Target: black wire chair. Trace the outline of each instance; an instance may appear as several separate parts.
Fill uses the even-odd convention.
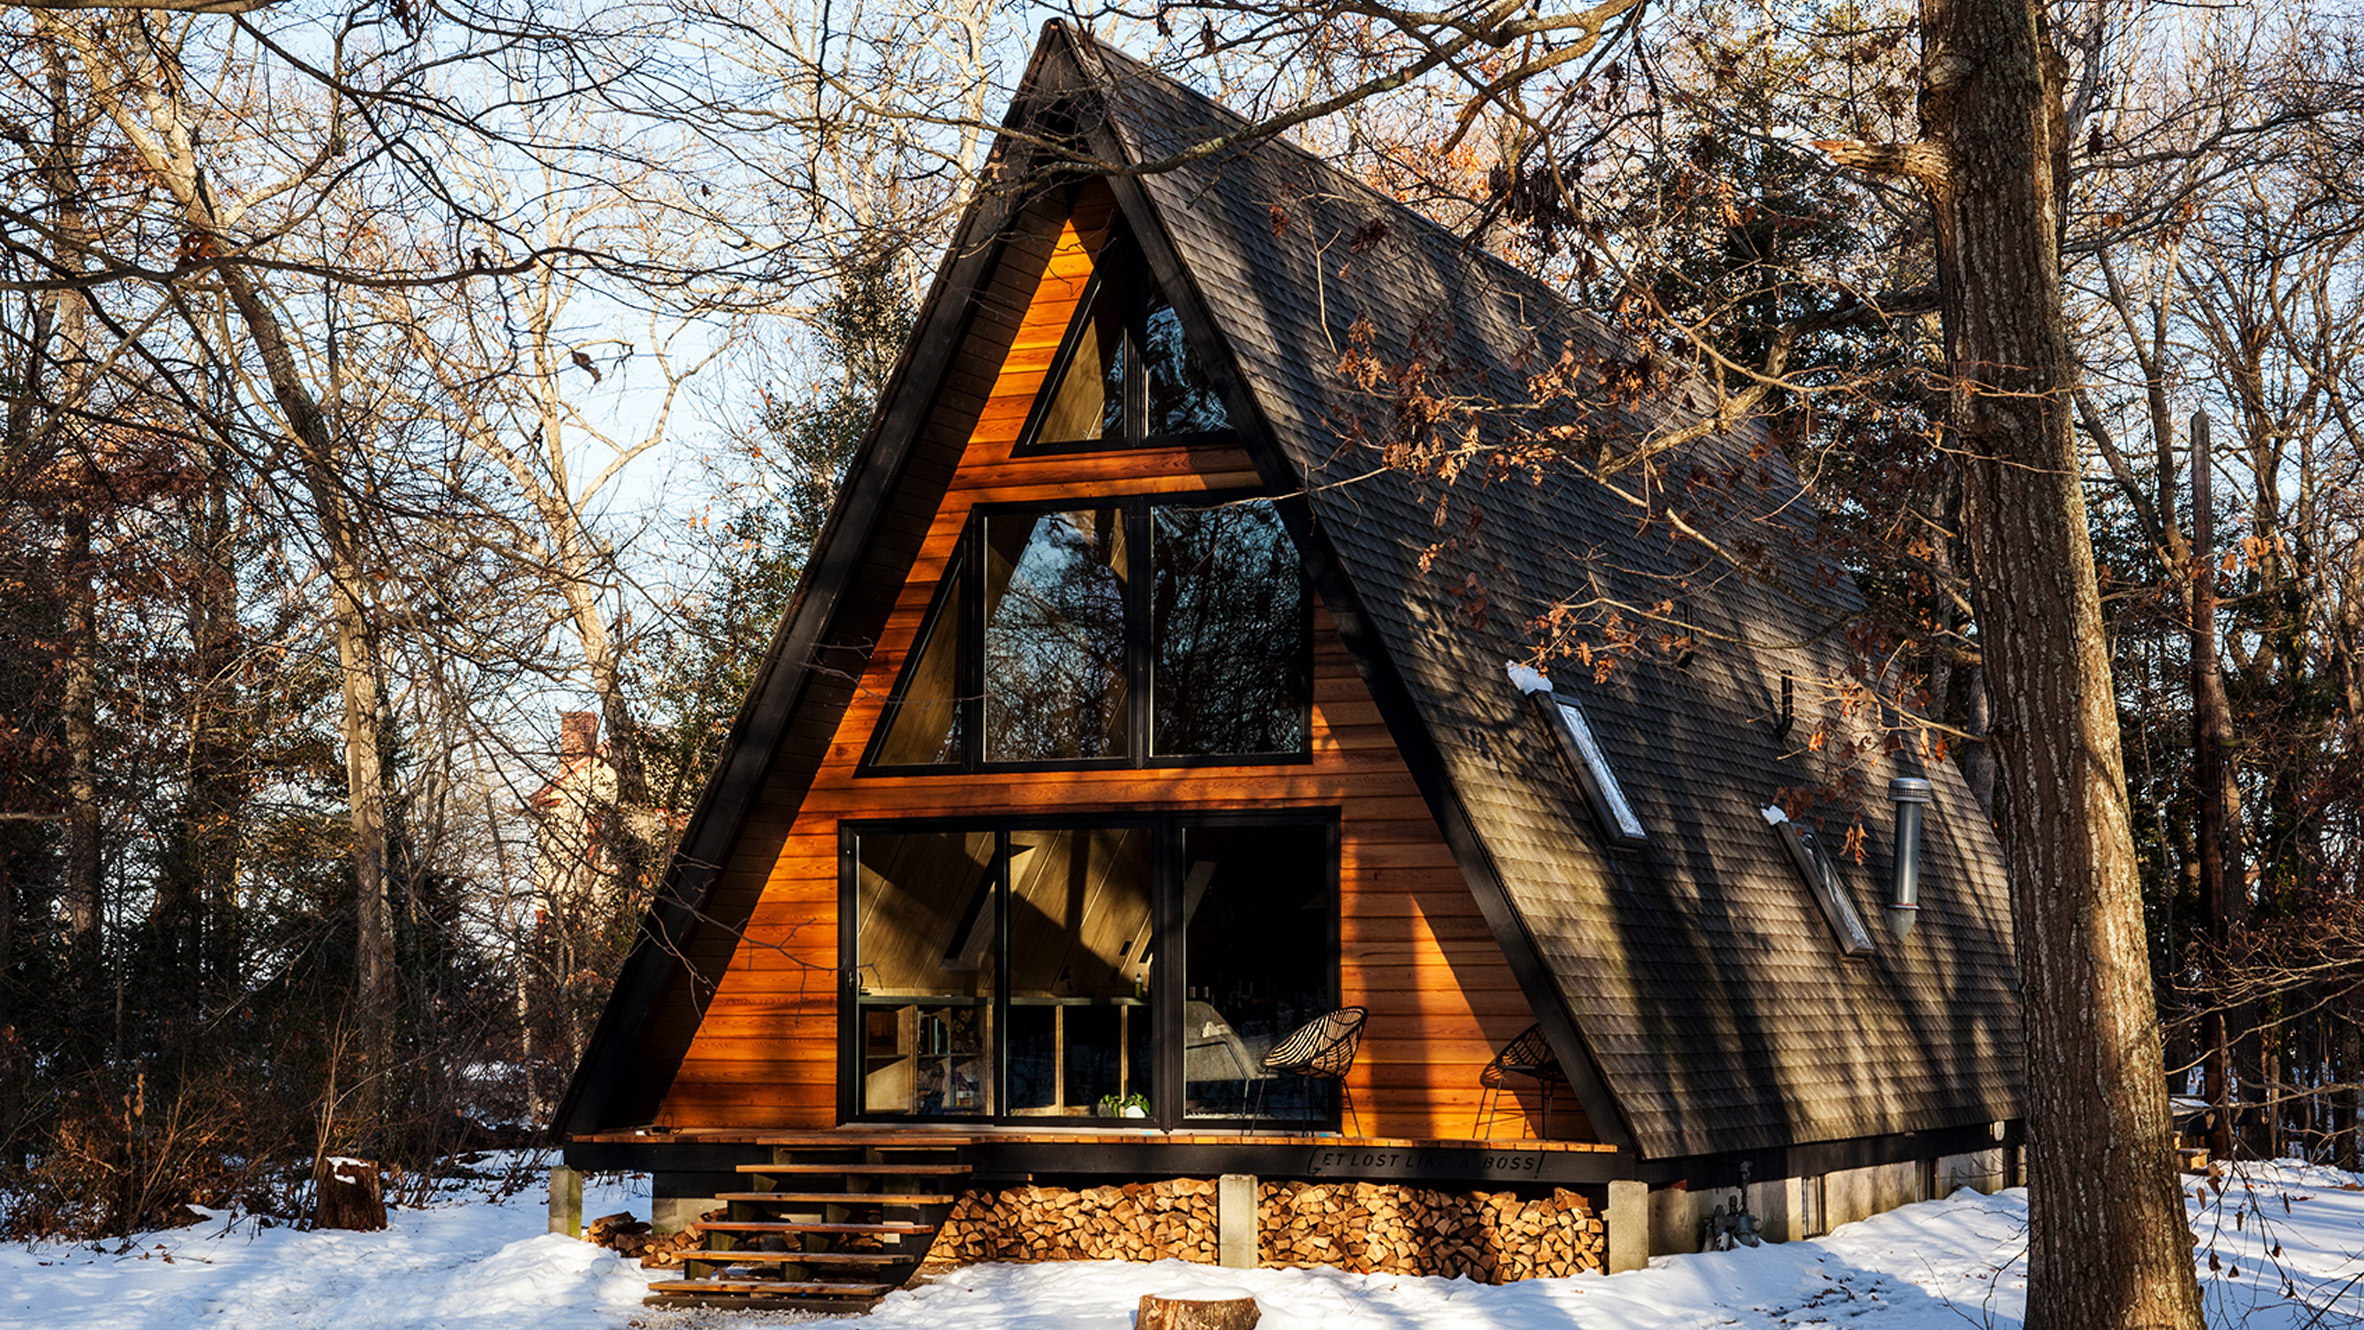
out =
[[[1483,1128],[1490,1128],[1506,1089],[1505,1078],[1512,1075],[1528,1077],[1536,1081],[1540,1089],[1542,1138],[1550,1139],[1549,1115],[1555,1085],[1565,1084],[1567,1079],[1557,1057],[1537,1024],[1531,1024],[1502,1047],[1479,1074],[1482,1087],[1480,1117]]]
[[[1345,1079],[1353,1064],[1367,1017],[1366,1008],[1353,1006],[1332,1010],[1299,1027],[1273,1046],[1261,1060],[1265,1070],[1277,1074],[1336,1081],[1346,1113],[1359,1133],[1359,1119],[1356,1115]],[[1264,1081],[1256,1083],[1260,1107]],[[1259,1116],[1252,1108],[1251,1120]]]

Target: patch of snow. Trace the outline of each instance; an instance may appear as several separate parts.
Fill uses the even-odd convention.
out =
[[[1657,1257],[1645,1271],[1491,1286],[1456,1280],[1304,1270],[1238,1270],[1183,1263],[1076,1262],[969,1266],[891,1296],[870,1314],[844,1322],[855,1330],[1125,1330],[1142,1294],[1257,1297],[1264,1330],[1801,1330],[1824,1326],[1882,1330],[2010,1330],[2022,1321],[2027,1198],[2018,1190],[1989,1197],[1967,1190],[1848,1225],[1821,1239],[1711,1254]],[[0,1326],[68,1330],[287,1327],[291,1330],[437,1330],[516,1325],[548,1330],[747,1326],[780,1318],[722,1311],[653,1312],[640,1304],[654,1273],[586,1243],[546,1233],[543,1194],[537,1187],[503,1201],[472,1193],[423,1210],[398,1211],[385,1233],[305,1232],[211,1212],[203,1225],[100,1246],[0,1246]],[[2348,1330],[2364,1325],[2364,1178],[2328,1168],[2287,1161],[2244,1168],[2217,1186],[2185,1180],[2211,1322],[2219,1330]],[[586,1179],[585,1213],[650,1212],[646,1180]]]
[[[583,1241],[548,1233],[543,1189],[531,1188],[504,1203],[470,1191],[428,1208],[393,1211],[381,1232],[306,1231],[211,1210],[198,1226],[103,1244],[0,1246],[0,1327],[46,1330],[179,1330],[188,1327],[288,1330],[443,1330],[447,1327],[533,1326],[538,1330],[612,1330],[640,1312],[649,1281],[662,1276]],[[586,1178],[585,1213],[649,1212],[648,1179]]]
[[[1552,690],[1552,684],[1547,675],[1525,664],[1512,661],[1506,663],[1506,671],[1510,680],[1522,694],[1547,693]]]

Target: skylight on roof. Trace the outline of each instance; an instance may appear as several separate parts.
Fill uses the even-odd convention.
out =
[[[1781,839],[1793,863],[1825,917],[1846,956],[1859,956],[1873,951],[1876,945],[1830,859],[1824,854],[1813,833],[1789,819],[1785,811],[1776,805],[1769,805],[1760,810],[1763,817]]]
[[[1603,754],[1579,705],[1572,700],[1554,695],[1554,702],[1561,722],[1597,786],[1602,811],[1620,839],[1638,842],[1646,839],[1646,833]]]
[[[1648,833],[1623,790],[1578,700],[1555,691],[1548,677],[1527,666],[1512,662],[1506,668],[1513,684],[1547,712],[1564,758],[1606,835],[1617,844],[1629,846],[1645,843]]]

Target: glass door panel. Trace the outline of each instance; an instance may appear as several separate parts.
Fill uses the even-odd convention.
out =
[[[1337,964],[1328,828],[1314,824],[1252,827],[1189,827],[1183,833],[1181,905],[1185,928],[1185,1001],[1183,1013],[1184,1110],[1190,1116],[1310,1121],[1330,1117],[1333,1083],[1294,1076],[1271,1077],[1262,1067],[1262,1057],[1280,1038],[1334,1007]]]
[[[932,1117],[985,1117],[994,1114],[992,1064],[998,870],[990,831],[863,834],[858,842],[855,941],[859,1108],[866,1113]]]
[[[1155,951],[1149,827],[1019,831],[1009,833],[1007,1114],[1021,1116],[1087,1116],[1106,1111],[1125,1116],[1145,1116],[1152,1069],[1151,971]]]

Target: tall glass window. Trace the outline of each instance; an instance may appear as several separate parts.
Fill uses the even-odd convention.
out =
[[[984,683],[984,760],[991,761],[1073,760],[1123,756],[1127,751],[1127,585],[1131,572],[1124,510],[1108,507],[1027,515],[993,516],[985,520]]]
[[[1070,332],[1066,360],[1044,403],[1033,441],[1042,444],[1121,443],[1125,432],[1124,407],[1128,360],[1123,313],[1107,283],[1095,283],[1078,325]]]
[[[996,899],[1000,877],[992,832],[953,831],[863,835],[858,846],[854,900],[860,1106],[864,1112],[931,1117],[990,1116],[995,1110],[991,1069],[998,927]]]
[[[1272,759],[1305,754],[1311,733],[1311,603],[1297,551],[1274,500],[1212,502],[1194,494],[1187,500],[1146,496],[1051,511],[989,508],[975,518],[951,564],[929,620],[920,627],[865,759],[866,767],[906,771],[1004,764],[1150,764],[1207,758]]]
[[[1187,1116],[1321,1119],[1333,1112],[1331,1083],[1293,1076],[1274,1077],[1262,1068],[1262,1057],[1280,1038],[1335,1006],[1336,949],[1328,833],[1324,826],[1186,827],[1182,847],[1182,911],[1186,924],[1183,1038]]]
[[[1219,431],[1230,428],[1227,412],[1186,337],[1177,311],[1153,285],[1147,293],[1140,334],[1147,436],[1182,435]]]
[[[1153,569],[1150,631],[1153,645],[1152,752],[1161,756],[1300,752],[1307,744],[1310,648],[1304,588],[1296,550],[1273,503],[1257,500],[1207,508],[1161,507],[1153,511]]]
[[[1120,1117],[1136,1103],[1145,1117],[1153,1069],[1151,984],[1154,916],[1147,828],[1009,832],[1009,1113],[1022,1116],[1085,1116],[1103,1112]]]

